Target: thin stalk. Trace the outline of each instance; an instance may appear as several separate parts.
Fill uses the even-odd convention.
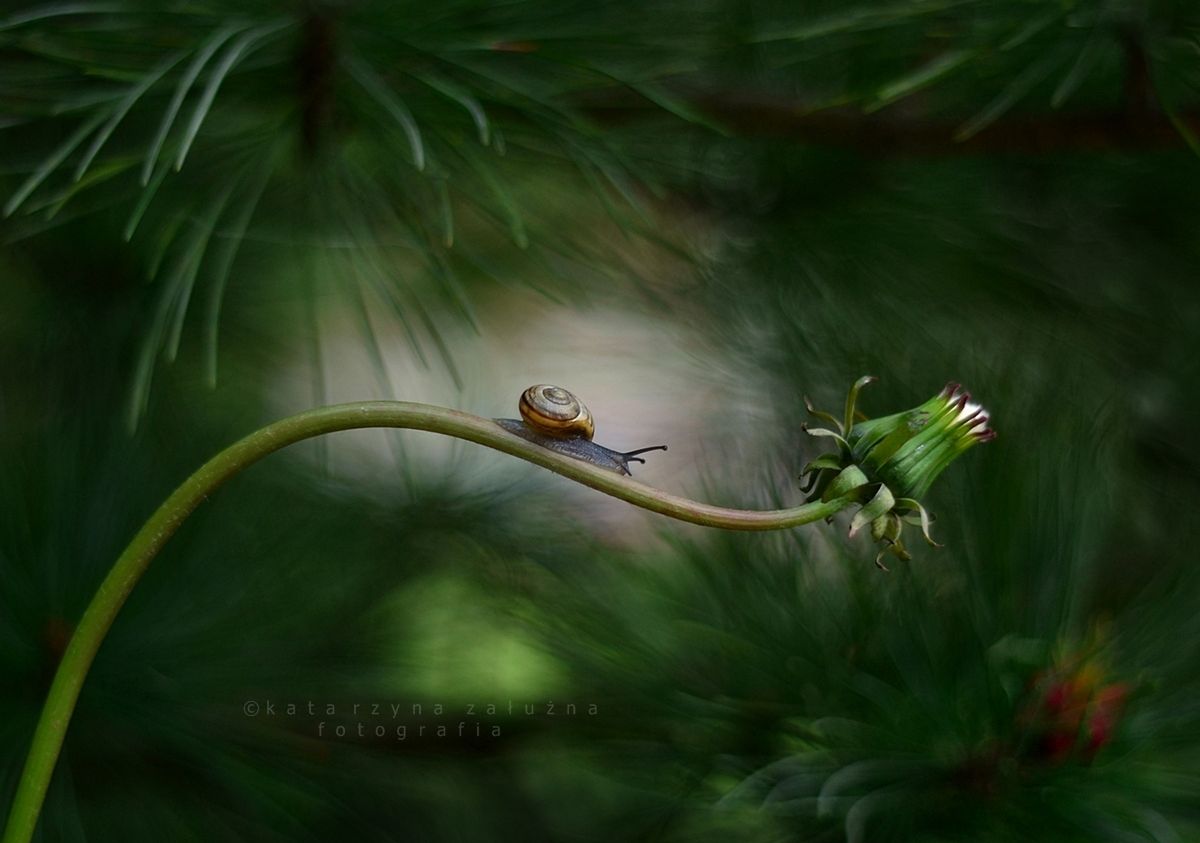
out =
[[[645,509],[694,524],[733,530],[769,530],[789,528],[825,519],[854,502],[848,498],[771,511],[734,510],[701,503],[655,489],[630,478],[557,453],[516,436],[490,420],[446,408],[407,402],[365,402],[317,408],[279,421],[255,431],[210,459],[171,494],[132,539],[100,586],[81,619],[60,662],[40,717],[8,820],[3,843],[28,843],[31,839],[79,693],[96,654],[115,617],[155,555],[199,504],[230,478],[267,455],[296,442],[337,431],[366,428],[404,428],[439,433],[483,445],[549,469],[572,480]]]

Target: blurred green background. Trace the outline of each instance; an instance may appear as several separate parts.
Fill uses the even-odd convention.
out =
[[[246,472],[204,505],[162,552],[118,619],[87,680],[40,823],[41,840],[307,840],[1188,841],[1200,839],[1200,576],[1194,563],[1200,466],[1193,440],[1200,409],[1200,14],[1190,2],[979,0],[587,3],[213,2],[35,4],[0,16],[0,268],[0,815],[8,809],[40,705],[73,625],[125,542],[175,485],[219,448],[270,420],[325,402],[394,397],[510,417],[525,385],[557,382],[579,393],[598,416],[597,441],[620,449],[669,442],[634,472],[647,483],[721,504],[762,507],[799,503],[798,472],[820,450],[803,435],[804,396],[833,409],[859,374],[880,376],[859,405],[872,416],[909,408],[959,380],[990,410],[999,439],[960,458],[926,499],[943,544],[880,573],[867,539],[846,540],[845,520],[775,535],[719,534],[644,514],[519,462],[424,434],[353,432],[293,447]]]

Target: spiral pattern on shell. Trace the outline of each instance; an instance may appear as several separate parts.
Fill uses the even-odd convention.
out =
[[[580,437],[590,440],[594,434],[594,422],[590,411],[576,396],[561,387],[545,384],[530,386],[523,393],[519,402],[519,410],[522,417],[529,426],[546,435],[562,438]]]

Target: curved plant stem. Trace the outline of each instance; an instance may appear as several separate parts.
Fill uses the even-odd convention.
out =
[[[252,433],[213,457],[176,489],[143,526],[117,560],[84,613],[61,660],[40,717],[6,827],[3,843],[26,843],[31,840],[76,701],[92,661],[119,610],[155,555],[194,509],[228,479],[265,456],[295,442],[333,432],[361,428],[404,428],[436,432],[484,445],[554,471],[570,479],[653,512],[700,525],[737,530],[770,530],[794,527],[823,519],[853,503],[848,497],[773,511],[737,510],[708,505],[660,491],[622,475],[558,454],[510,433],[491,420],[440,407],[406,402],[365,402],[319,408],[278,421]]]

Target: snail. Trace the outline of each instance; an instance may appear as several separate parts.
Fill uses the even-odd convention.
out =
[[[530,386],[522,393],[519,403],[520,419],[495,419],[500,426],[522,438],[557,452],[624,475],[630,475],[629,464],[646,462],[637,455],[656,450],[668,450],[666,445],[646,447],[627,452],[618,452],[604,447],[592,441],[594,433],[594,420],[589,410],[574,394],[560,387],[544,384]]]

